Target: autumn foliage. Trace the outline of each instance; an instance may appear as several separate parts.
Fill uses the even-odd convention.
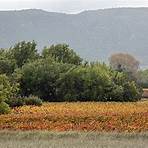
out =
[[[44,105],[39,107],[35,106],[25,106],[13,109],[10,114],[6,115],[0,115],[0,130],[4,129],[13,130],[38,130],[61,131],[67,131],[71,130],[76,131],[98,131],[113,132],[111,131],[120,132],[139,132],[148,131],[148,101],[142,101],[144,102],[128,103],[95,103],[91,102],[85,103],[45,103]]]

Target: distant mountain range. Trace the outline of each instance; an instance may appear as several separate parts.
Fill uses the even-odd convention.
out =
[[[141,66],[146,68],[148,68],[148,8],[117,8],[113,9],[106,9],[90,11],[85,11],[81,13],[77,14],[66,14],[60,13],[48,12],[41,10],[35,9],[16,11],[0,11],[0,48],[6,48],[11,46],[16,42],[24,40],[29,41],[35,40],[38,44],[38,49],[41,50],[45,45],[48,46],[52,44],[61,43],[66,43],[70,45],[74,50],[84,58],[88,60],[94,60],[107,61],[109,56],[114,53],[123,52],[127,52],[135,56],[141,61]]]

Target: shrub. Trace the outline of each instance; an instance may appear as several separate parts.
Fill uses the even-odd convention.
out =
[[[136,101],[140,100],[142,96],[142,92],[141,88],[138,87],[134,81],[130,82],[126,82],[124,88],[124,101]]]
[[[42,100],[37,97],[33,96],[28,96],[30,97],[22,97],[12,98],[6,101],[7,105],[8,103],[10,107],[19,107],[25,105],[32,105],[41,106],[42,104]]]
[[[45,101],[53,102],[72,101],[132,101],[139,100],[142,94],[139,88],[135,82],[129,78],[128,74],[123,72],[119,72],[112,69],[104,64],[94,63],[83,65],[78,65],[58,63],[54,61],[48,57],[48,59],[41,59],[24,65],[21,70],[21,75],[22,75],[20,84],[21,88],[21,95],[26,96],[33,95],[38,97]]]
[[[110,98],[109,96],[107,101],[113,101],[119,102],[120,100],[120,102],[124,101],[124,96],[123,98],[124,90],[123,86],[117,85],[115,85],[110,93]],[[109,99],[110,99],[111,100],[109,100]]]
[[[30,105],[41,106],[42,104],[42,100],[40,98],[33,96],[29,96],[29,97],[24,99],[26,105]]]
[[[10,108],[9,105],[4,102],[1,102],[0,105],[0,114],[6,114],[10,112]]]
[[[108,97],[108,92],[109,94],[111,87],[112,89],[112,83],[110,75],[110,71],[108,67],[106,65],[98,64],[93,64],[95,65],[85,66],[87,67],[80,66],[74,69],[69,71],[58,80],[58,90],[57,94],[58,94],[60,98],[63,98],[63,101],[106,101]]]
[[[59,79],[60,75],[65,73],[74,65],[69,64],[55,63],[49,59],[46,59],[42,60],[38,60],[32,63],[27,64],[23,66],[22,71],[21,86],[21,90],[22,96],[27,96],[32,95],[37,96],[43,100],[46,101],[58,101],[57,98],[56,90],[57,88],[57,80]]]
[[[17,98],[12,98],[6,101],[7,105],[8,103],[10,107],[17,107],[25,105],[25,101],[23,97],[15,97]]]
[[[9,75],[13,73],[16,65],[15,66],[15,61],[14,60],[6,59],[0,59],[0,74],[5,74]]]
[[[137,86],[139,85],[135,83],[137,82],[131,80],[128,75],[122,72],[119,72],[113,71],[112,80],[114,83],[115,84],[111,92],[112,100],[113,101],[122,101],[120,102],[127,101],[137,101],[141,99],[142,97],[142,91],[141,87]]]
[[[76,69],[71,70],[66,73],[58,80],[57,93],[61,99],[61,101],[116,101],[120,102],[127,101],[136,101],[140,100],[142,95],[141,90],[136,83],[136,82],[130,80],[127,74],[126,74],[122,72],[113,71],[110,69],[104,64],[92,64],[94,65],[84,66],[86,67],[81,66],[74,68]]]

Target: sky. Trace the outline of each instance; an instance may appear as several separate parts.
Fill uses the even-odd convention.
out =
[[[49,11],[57,12],[72,13],[77,13],[86,10],[91,10],[108,8],[123,7],[148,7],[148,0],[0,0],[0,10],[13,10],[28,9],[32,9],[36,8],[37,9],[41,9]]]

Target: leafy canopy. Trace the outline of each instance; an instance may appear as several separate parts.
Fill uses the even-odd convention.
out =
[[[46,47],[44,48],[42,53],[43,57],[47,57],[50,56],[56,60],[54,61],[60,62],[72,64],[79,65],[82,63],[82,59],[72,50],[74,49],[69,48],[69,45],[65,44],[56,44],[58,45],[53,45],[48,48]]]

